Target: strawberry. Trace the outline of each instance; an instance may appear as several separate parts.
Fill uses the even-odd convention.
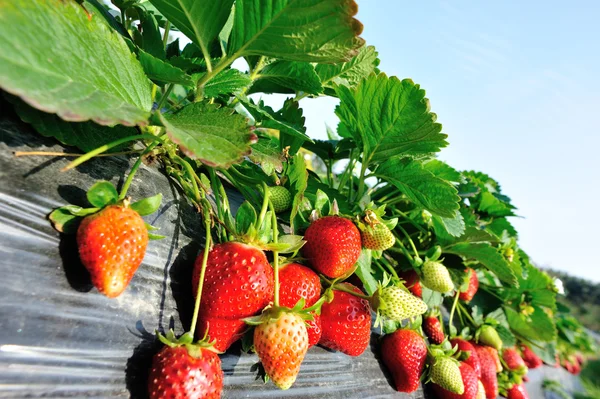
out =
[[[283,390],[290,388],[295,381],[300,369],[301,364],[308,349],[308,334],[304,320],[299,314],[284,311],[275,313],[266,321],[257,326],[254,332],[254,345],[258,356],[267,374],[277,387]]]
[[[301,298],[305,298],[305,304],[304,308],[310,307],[316,303],[320,296],[321,290],[320,278],[313,270],[305,266],[295,263],[290,263],[279,269],[280,291],[280,305],[285,307],[292,308],[296,305]],[[309,348],[319,342],[321,335],[321,323],[320,316],[313,313],[314,319],[307,321],[307,327],[309,339]]]
[[[461,362],[459,368],[464,388],[463,394],[457,394],[449,391],[436,384],[433,384],[433,389],[439,399],[476,399],[478,391],[478,385],[479,381],[475,372],[468,364]]]
[[[496,373],[500,373],[503,369],[499,354],[497,350],[489,346],[483,346],[483,349],[487,351],[492,359],[493,359],[496,369]]]
[[[365,351],[369,344],[370,340],[371,316],[369,302],[365,299],[360,298],[347,292],[341,291],[333,289],[333,300],[329,303],[325,302],[322,307],[321,314],[322,335],[319,343],[324,346],[331,349],[340,351],[351,356],[359,356]],[[343,283],[339,285],[345,289],[352,290],[358,294],[362,294],[358,288],[348,283]]]
[[[420,299],[412,295],[402,287],[392,286],[385,287],[379,286],[378,289],[371,298],[371,304],[373,308],[380,315],[393,320],[400,321],[420,315],[427,311],[427,305]]]
[[[395,237],[389,228],[384,223],[377,223],[373,225],[366,225],[365,228],[360,230],[361,232],[362,244],[364,248],[380,251],[386,250],[394,245],[395,241]]]
[[[304,239],[306,242],[302,249],[303,256],[308,260],[316,271],[325,275],[331,278],[336,278],[348,274],[353,268],[360,255],[362,246],[360,233],[357,227],[348,219],[337,216],[326,216],[315,221],[309,226],[305,233]]]
[[[77,231],[77,242],[82,263],[90,273],[92,282],[99,292],[111,298],[116,297],[124,291],[144,257],[149,238],[145,223],[139,214],[127,206],[123,205],[110,205],[98,212],[84,218]]]
[[[430,342],[434,344],[440,344],[444,341],[445,337],[442,326],[438,318],[434,316],[429,316],[424,318],[423,323],[423,329]]]
[[[526,365],[529,369],[534,369],[540,367],[543,363],[541,359],[531,350],[531,348],[526,345],[522,344],[520,347],[523,359]]]
[[[390,372],[394,381],[396,390],[400,392],[405,392],[409,393],[417,390],[420,384],[420,377],[424,368],[427,355],[427,347],[425,341],[418,333],[413,330],[405,329],[400,329],[391,334],[386,335],[383,339],[381,346],[381,354],[383,362]]]
[[[433,383],[446,390],[456,394],[461,395],[464,393],[465,387],[462,380],[462,377],[458,362],[456,360],[446,356],[435,358],[430,370],[430,378]]]
[[[469,302],[473,298],[477,291],[479,287],[479,282],[476,271],[469,268],[466,270],[469,275],[469,284],[467,289],[459,294],[459,298],[464,301]]]
[[[477,392],[476,397],[475,399],[486,399],[486,394],[484,386],[480,379],[479,381],[478,379],[478,388]]]
[[[222,244],[215,245],[209,253],[204,283],[204,290],[206,294],[201,299],[200,327],[197,331],[197,336],[203,336],[209,323],[218,319],[217,324],[227,324],[227,329],[219,331],[213,331],[216,347],[221,350],[225,350],[240,337],[244,329],[239,319],[255,315],[268,305],[273,297],[274,283],[273,270],[263,252],[255,247],[235,242],[230,242]],[[199,256],[196,260],[192,283],[195,293],[197,289],[203,256]]]
[[[289,190],[282,186],[269,187],[270,199],[276,214],[287,210],[291,207],[292,203],[292,196]]]
[[[221,369],[221,362],[217,354],[209,349],[199,348],[195,350],[189,350],[184,346],[164,346],[162,350],[154,356],[148,384],[148,390],[150,399],[169,398],[220,398],[223,385],[223,373]]]
[[[478,356],[481,368],[481,377],[480,379],[484,387],[486,394],[486,398],[491,399],[495,399],[498,395],[499,390],[496,369],[495,361],[492,356],[484,346],[473,344],[473,346]]]
[[[529,399],[527,392],[525,388],[522,384],[514,384],[507,392],[507,399]]]
[[[525,363],[523,359],[515,348],[508,348],[504,349],[503,354],[503,359],[508,369],[514,371],[519,371],[523,370],[526,371],[526,367]]]
[[[405,285],[409,290],[412,294],[422,299],[422,289],[419,277],[417,273],[413,270],[410,270],[399,273],[398,274],[401,279],[405,281]]]
[[[423,279],[422,281],[425,286],[434,291],[442,293],[446,293],[452,290],[454,286],[448,270],[442,263],[435,261],[426,261],[422,268]]]
[[[241,339],[248,327],[242,319],[234,319],[214,318],[204,315],[200,312],[197,325],[198,334],[203,336],[208,329],[208,335],[214,344],[215,349],[221,352],[225,352],[233,343]]]
[[[481,326],[479,330],[478,341],[483,344],[492,347],[498,351],[502,349],[502,341],[495,328],[490,325],[485,325]]]
[[[453,347],[456,346],[459,351],[463,351],[468,353],[469,357],[462,362],[469,364],[472,368],[476,374],[478,378],[481,376],[481,368],[479,360],[477,353],[475,349],[471,343],[463,339],[459,338],[454,338],[450,340]]]

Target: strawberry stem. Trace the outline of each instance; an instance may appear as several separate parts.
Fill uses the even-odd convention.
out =
[[[358,293],[342,285],[334,285],[336,286],[332,288],[335,290],[345,292],[351,294],[355,296],[363,299],[370,300],[371,297],[364,294]]]
[[[449,322],[448,324],[450,330],[453,325],[453,318],[458,302],[459,297],[460,295],[460,291],[458,290],[457,289],[456,293],[452,307],[450,313],[449,318]]]
[[[274,307],[279,307],[279,290],[280,286],[279,279],[279,251],[273,249],[273,253],[274,261],[273,259],[274,275]],[[273,243],[277,244],[278,240],[278,232],[277,217],[272,202],[268,200],[268,204],[271,211],[273,230]],[[263,183],[265,192],[268,192],[268,188],[265,183]],[[268,194],[266,194],[265,198],[268,198]]]
[[[155,141],[147,147],[144,151],[139,157],[133,166],[122,188],[119,196],[119,200],[123,200],[126,196],[129,188],[132,182],[134,177],[142,162],[144,156],[154,149],[159,143]]]
[[[189,176],[192,186],[195,198],[197,203],[199,204],[201,200],[204,196],[200,192],[197,182],[195,178],[196,174],[191,165],[186,160],[176,155],[171,156],[174,161],[183,167]]]
[[[150,134],[139,134],[130,136],[120,139],[99,147],[81,156],[73,161],[60,171],[66,171],[74,168],[82,164],[90,159],[103,153],[117,146],[131,141],[135,141],[145,139],[159,142],[164,144],[164,140],[154,135]]]
[[[205,231],[206,237],[201,268],[196,296],[195,306],[189,333],[187,333],[193,337],[195,332],[199,311],[203,289],[204,280],[207,263],[210,247],[212,242],[212,238],[210,230],[211,226],[211,221],[210,216],[208,213],[208,209],[207,207],[204,215],[205,227]]]
[[[419,254],[413,241],[407,231],[400,225],[395,226],[401,231],[409,242],[415,255],[415,258],[420,259]]]
[[[260,230],[260,226],[261,226],[265,218],[267,211],[269,207],[270,199],[269,201],[270,193],[267,185],[264,181],[263,184],[263,190],[264,196],[261,211],[259,217],[256,222],[255,226],[257,230]]]

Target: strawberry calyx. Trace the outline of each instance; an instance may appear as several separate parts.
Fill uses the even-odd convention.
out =
[[[393,246],[395,242],[395,237],[392,231],[397,226],[398,218],[386,220],[382,219],[385,213],[385,205],[376,208],[373,202],[367,205],[362,215],[355,218],[355,222],[361,234],[363,247],[374,251],[379,255],[383,251]]]
[[[214,346],[214,341],[209,341],[206,333],[202,339],[201,339],[193,343],[194,337],[189,332],[185,333],[178,338],[175,336],[174,332],[171,328],[165,335],[157,331],[156,333],[158,338],[163,344],[172,348],[179,347],[184,347],[192,357],[197,358],[202,357],[202,350],[208,350],[218,354],[224,353],[217,350]]]
[[[319,308],[320,312],[320,305],[324,302],[322,301],[323,297],[318,301],[321,301],[318,307],[316,306],[318,302],[309,308],[303,309],[305,304],[305,299],[301,298],[293,308],[271,305],[264,309],[260,315],[244,318],[243,320],[246,324],[254,326],[274,322],[280,319],[284,314],[289,313],[295,314],[301,317],[303,320],[308,321],[315,320],[312,312]]]

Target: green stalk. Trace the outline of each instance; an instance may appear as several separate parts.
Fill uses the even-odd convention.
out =
[[[279,277],[279,251],[273,250],[273,254],[274,260],[273,259],[274,277],[274,307],[279,307],[279,290],[280,286]],[[269,207],[272,213],[273,235],[273,243],[277,245],[278,239],[278,229],[277,218],[272,202],[268,200]]]
[[[163,38],[163,46],[166,48],[167,43],[169,35],[171,23],[168,20],[165,25],[165,30]]]
[[[410,236],[406,231],[401,225],[398,225],[395,227],[399,228],[404,235],[408,240],[411,246],[416,258],[420,258],[418,251],[413,241]]]
[[[144,156],[154,149],[159,143],[155,141],[147,147],[145,151],[141,154],[133,166],[122,188],[119,196],[119,200],[123,200],[126,196],[129,188],[133,180],[133,178],[140,166],[142,162]]]
[[[159,102],[156,109],[160,112],[161,109],[167,100],[172,91],[174,87],[174,84],[169,84],[166,89]]]
[[[370,297],[364,294],[358,293],[342,285],[336,285],[334,289],[335,290],[345,292],[353,295],[360,298],[368,300],[370,299]]]
[[[150,140],[157,141],[164,144],[164,140],[158,137],[151,134],[139,134],[126,137],[112,142],[99,147],[79,157],[68,164],[65,168],[61,169],[62,172],[72,169],[82,164],[90,159],[103,153],[117,146],[128,142],[133,141],[144,139]]]
[[[206,237],[202,263],[201,268],[195,303],[194,311],[190,328],[189,334],[193,337],[195,332],[199,311],[203,289],[205,274],[209,252],[211,244],[212,237],[210,232],[211,222],[210,217],[206,214],[204,215],[205,227],[205,231]]]
[[[257,230],[259,230],[265,218],[267,210],[268,210],[270,201],[269,202],[270,193],[267,184],[264,182],[262,183],[263,187],[264,197],[260,214],[255,226]]]
[[[365,175],[367,168],[368,164],[363,157],[363,161],[361,165],[361,170],[359,180],[359,185],[356,198],[354,199],[354,203],[355,202],[359,201],[362,197],[364,193],[365,181]]]
[[[453,318],[456,308],[460,294],[461,293],[457,290],[453,304],[451,310],[449,317],[449,330],[453,324]]]
[[[182,166],[189,175],[193,190],[195,199],[198,204],[199,204],[201,200],[204,196],[200,191],[195,178],[196,174],[191,165],[187,161],[176,155],[172,156],[174,161]]]

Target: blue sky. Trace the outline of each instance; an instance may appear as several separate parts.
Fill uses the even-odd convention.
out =
[[[559,269],[600,282],[599,242],[600,216],[598,209],[600,197],[600,128],[595,116],[600,114],[600,28],[596,18],[600,13],[600,2],[516,1],[489,2],[445,1],[416,2],[367,0],[359,2],[358,18],[364,25],[363,37],[378,50],[381,61],[380,69],[390,75],[411,78],[426,90],[432,107],[449,138],[450,145],[440,153],[440,158],[457,168],[481,170],[499,181],[505,194],[511,197],[522,218],[512,218],[520,234],[520,244],[538,264]],[[304,99],[302,103],[307,121],[308,133],[316,137],[325,137],[325,122],[334,128],[338,121],[333,112],[336,101],[329,99]]]

